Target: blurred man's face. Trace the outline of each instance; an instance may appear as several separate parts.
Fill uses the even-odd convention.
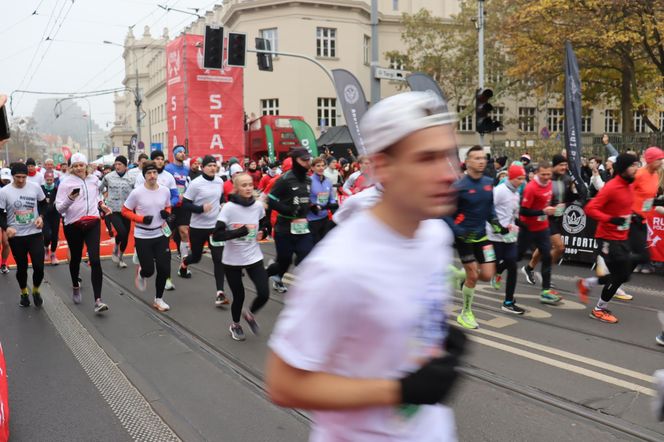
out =
[[[114,164],[115,171],[120,174],[122,174],[127,170],[127,166],[123,165],[125,164],[119,161],[116,161]]]
[[[602,138],[602,142],[605,144],[608,144],[609,140],[609,138],[607,134],[604,134]]]
[[[30,174],[33,174],[36,170],[36,166],[34,165],[28,165],[27,167]]]
[[[558,175],[562,175],[568,172],[568,164],[567,162],[563,162],[558,164],[553,168],[554,173],[556,173]]]
[[[44,164],[45,169],[48,170],[53,170],[54,166],[54,164],[53,160],[46,160]]]
[[[336,169],[338,163],[337,160],[332,160],[328,166],[331,169]]]
[[[421,220],[451,215],[456,208],[456,192],[453,185],[460,175],[460,169],[454,125],[447,125],[430,127],[413,133],[401,140],[385,152],[378,153],[372,157],[374,178],[384,186],[384,199],[404,212],[412,214]]]
[[[54,177],[52,176],[46,176],[45,179],[45,183],[49,186],[51,186],[54,182]]]
[[[539,168],[537,174],[542,185],[546,185],[551,179],[552,175],[552,168],[550,167],[548,168]]]
[[[467,157],[465,163],[468,170],[477,173],[483,173],[486,167],[487,161],[486,156],[484,152],[478,150],[470,153]]]
[[[158,175],[158,171],[153,169],[146,172],[145,177],[146,182],[147,182],[152,185],[157,182]]]
[[[27,175],[23,174],[15,174],[17,175],[13,175],[13,182],[16,187],[21,188],[25,186],[27,179]]]
[[[190,169],[194,171],[199,171],[200,169],[200,162],[196,160],[197,161],[192,161],[190,164]]]
[[[164,168],[165,160],[163,157],[156,157],[154,160],[154,162],[157,168],[161,170],[162,169]]]
[[[325,163],[323,162],[318,162],[313,166],[313,170],[317,175],[322,176],[323,176],[325,168]]]
[[[179,151],[176,155],[175,153],[175,158],[176,160],[181,162],[185,160],[186,159],[186,155],[185,152],[181,151]],[[163,159],[162,160],[163,162]]]

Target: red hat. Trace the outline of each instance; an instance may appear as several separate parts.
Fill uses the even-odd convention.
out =
[[[652,146],[654,147],[650,147],[645,151],[644,156],[646,163],[651,163],[657,160],[664,159],[664,151],[663,151],[658,147]]]
[[[526,174],[525,170],[523,166],[515,165],[511,165],[508,169],[508,176],[509,180],[512,180],[517,178],[521,176],[526,176]]]

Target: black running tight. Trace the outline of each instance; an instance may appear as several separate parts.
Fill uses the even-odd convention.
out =
[[[64,232],[70,252],[70,256],[69,267],[71,280],[74,287],[79,287],[79,282],[80,266],[82,258],[84,244],[86,246],[91,270],[91,281],[95,300],[100,299],[102,290],[103,274],[100,259],[100,221],[98,220],[91,227],[83,229],[77,227],[73,224],[65,225]]]
[[[32,263],[33,271],[33,287],[39,287],[44,277],[44,256],[43,237],[42,233],[37,233],[31,235],[14,237],[8,240],[13,255],[17,265],[16,278],[20,289],[25,289],[27,286],[28,264],[28,255]]]
[[[189,237],[191,250],[189,255],[184,259],[184,263],[186,266],[200,262],[202,255],[204,245],[208,243],[214,267],[214,274],[217,291],[224,291],[224,267],[222,263],[223,247],[212,246],[209,242],[210,235],[214,233],[215,228],[207,229],[190,228],[189,231]]]
[[[156,272],[155,289],[156,287],[156,298],[162,298],[166,282],[170,275],[170,269],[171,257],[169,247],[169,238],[162,235],[161,237],[148,239],[135,238],[135,242],[136,250],[140,265],[140,272],[142,277],[149,278]]]
[[[236,323],[240,322],[245,296],[245,292],[242,277],[242,271],[245,270],[256,288],[257,296],[254,300],[250,309],[251,313],[255,313],[261,309],[266,303],[269,297],[269,290],[268,277],[262,260],[247,266],[236,266],[224,265],[225,273],[233,298],[231,309],[233,321]]]
[[[119,247],[121,252],[124,253],[128,245],[128,241],[131,225],[131,220],[122,216],[120,212],[113,212],[110,216],[110,220],[116,232],[115,242]]]

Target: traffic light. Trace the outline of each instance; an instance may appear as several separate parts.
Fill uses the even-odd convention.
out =
[[[257,58],[259,70],[264,71],[273,71],[272,54],[267,54],[257,53]],[[258,37],[255,39],[256,45],[256,49],[259,50],[271,51],[271,45],[269,39],[259,38]]]
[[[223,59],[223,36],[224,34],[223,27],[206,26],[204,41],[204,61],[203,65],[205,69],[222,69]]]
[[[227,64],[228,66],[245,67],[246,63],[246,34],[242,33],[228,32],[228,46],[227,51],[228,55]]]
[[[477,89],[475,99],[475,109],[476,131],[481,134],[494,132],[502,127],[502,123],[491,118],[490,115],[494,107],[488,102],[493,96],[493,91],[490,89]]]

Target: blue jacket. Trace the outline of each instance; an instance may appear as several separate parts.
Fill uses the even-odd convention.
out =
[[[323,177],[323,181],[317,174],[311,175],[311,193],[310,198],[311,204],[319,205],[324,210],[320,210],[318,214],[315,214],[310,211],[307,215],[307,221],[315,221],[323,219],[328,216],[328,209],[324,209],[330,204],[336,204],[336,199],[333,192],[333,186],[329,179]]]
[[[490,177],[484,176],[476,180],[467,175],[457,181],[454,185],[458,192],[457,210],[453,216],[443,218],[451,228],[456,236],[471,241],[476,241],[480,240],[486,236],[486,223],[495,219],[496,217],[493,201],[493,181]]]

